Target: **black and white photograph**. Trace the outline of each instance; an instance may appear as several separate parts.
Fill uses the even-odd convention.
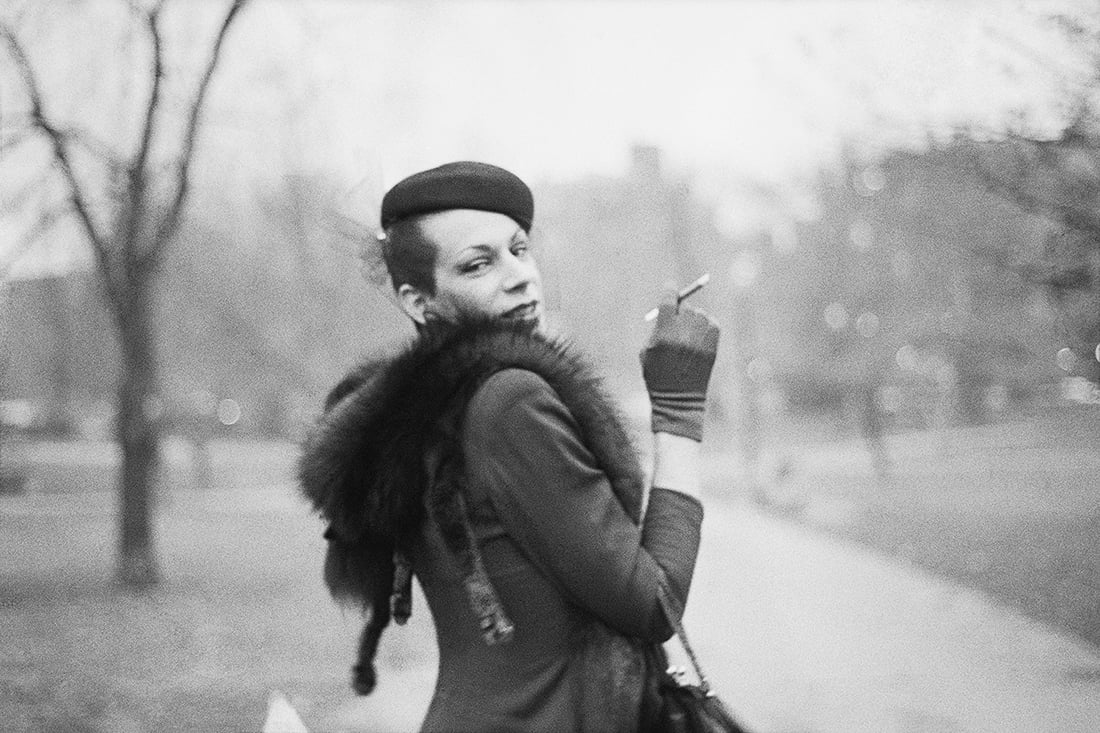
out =
[[[0,0],[0,731],[56,733],[721,733],[1094,733],[1100,730],[1100,3],[1088,0]]]

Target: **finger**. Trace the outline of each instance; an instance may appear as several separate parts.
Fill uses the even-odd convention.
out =
[[[678,291],[674,284],[666,284],[662,291],[658,309],[658,320],[667,319],[668,317],[677,313],[679,309],[679,304]]]
[[[709,350],[716,352],[720,340],[721,328],[716,320],[708,316],[708,327],[705,340]]]
[[[679,313],[678,318],[683,325],[683,333],[685,338],[700,339],[706,343],[715,342],[720,331],[720,326],[716,319],[704,310],[683,302],[679,307]]]
[[[710,314],[704,310],[686,303],[680,303],[678,313],[700,328],[714,328],[719,326]]]

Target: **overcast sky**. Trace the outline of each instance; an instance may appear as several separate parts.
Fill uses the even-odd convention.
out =
[[[831,160],[844,140],[868,150],[913,143],[962,123],[998,130],[1020,109],[1052,130],[1065,115],[1064,104],[1081,85],[1084,67],[1041,15],[1076,2],[1044,3],[829,0],[648,0],[254,0],[232,31],[206,118],[200,166],[220,184],[278,181],[290,169],[321,171],[368,193],[358,210],[375,210],[379,192],[409,173],[452,160],[472,158],[503,164],[533,182],[624,172],[632,143],[657,144],[674,174],[690,176],[700,194],[728,204],[745,224],[752,218],[737,197],[748,180],[784,186]],[[83,15],[60,6],[27,5],[34,20],[32,58],[49,84],[50,107],[109,140],[129,133],[131,148],[143,101],[147,41],[129,25],[123,2],[86,0]],[[172,80],[185,82],[167,96],[168,107],[186,100],[223,1],[168,3],[167,31]],[[0,229],[9,243],[33,216],[4,214]],[[21,157],[6,152],[4,175],[14,181]],[[17,97],[11,85],[1,95],[10,109]],[[0,66],[0,82],[13,78]],[[138,76],[111,75],[123,68]]]
[[[961,121],[1000,127],[1011,109],[1046,108],[1064,95],[1066,75],[1075,65],[1037,16],[1054,4],[1020,5],[1007,2],[769,1],[657,2],[554,0],[377,3],[327,0],[298,8],[279,3],[253,7],[255,27],[277,24],[276,15],[285,14],[283,41],[308,65],[319,103],[345,156],[376,161],[387,183],[424,166],[467,156],[493,159],[530,176],[569,177],[589,172],[617,173],[623,169],[632,141],[658,144],[676,167],[777,180],[830,157],[843,136],[871,145],[909,141]]]

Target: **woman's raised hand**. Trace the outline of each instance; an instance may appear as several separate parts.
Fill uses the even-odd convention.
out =
[[[704,312],[685,304],[679,304],[676,289],[668,288],[663,294],[654,329],[641,355],[643,375],[651,403],[653,432],[664,432],[701,442],[707,389],[717,350],[719,331],[717,323]]]

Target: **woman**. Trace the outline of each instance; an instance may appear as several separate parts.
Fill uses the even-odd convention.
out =
[[[355,671],[355,688],[364,695],[375,686],[372,660],[379,635],[392,616],[400,623],[408,617],[410,573],[418,578],[433,616],[440,651],[437,684],[423,727],[425,731],[631,731],[646,727],[644,647],[672,636],[657,597],[662,583],[682,602],[687,597],[700,538],[699,455],[706,389],[719,334],[711,319],[666,295],[641,363],[651,400],[655,463],[647,507],[643,473],[615,410],[584,362],[566,343],[546,335],[540,275],[527,240],[533,217],[532,193],[516,175],[487,164],[460,161],[416,174],[395,185],[382,200],[383,254],[400,305],[417,327],[418,339],[399,356],[360,367],[332,391],[324,417],[305,444],[299,471],[304,491],[329,523],[326,580],[336,596],[360,600],[371,609]]]

